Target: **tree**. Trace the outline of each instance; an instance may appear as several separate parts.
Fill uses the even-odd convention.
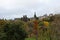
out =
[[[0,35],[0,40],[25,40],[25,39],[27,36],[26,32],[24,32],[26,31],[22,29],[22,25],[16,24],[13,22],[11,23],[5,23],[4,27],[2,29],[4,30],[0,30],[1,31],[3,32],[0,32],[1,36]]]

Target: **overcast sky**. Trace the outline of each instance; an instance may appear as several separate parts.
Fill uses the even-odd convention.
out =
[[[12,19],[10,18],[14,19],[13,18],[23,17],[21,16],[26,15],[29,17],[33,17],[35,10],[37,14],[37,16],[45,15],[44,14],[56,13],[60,13],[60,0],[0,0],[0,18]]]

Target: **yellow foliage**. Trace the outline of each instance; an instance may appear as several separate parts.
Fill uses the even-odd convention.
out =
[[[0,25],[6,24],[5,23],[5,21],[4,20],[0,20]]]
[[[48,27],[49,26],[49,22],[44,21],[44,26]]]

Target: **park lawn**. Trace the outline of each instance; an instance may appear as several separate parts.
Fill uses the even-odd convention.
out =
[[[34,38],[27,38],[24,40],[37,40]]]
[[[39,36],[38,40],[51,40],[47,37],[44,37],[43,39],[42,37],[40,38]],[[37,39],[32,37],[31,38],[27,38],[24,40],[35,40]]]

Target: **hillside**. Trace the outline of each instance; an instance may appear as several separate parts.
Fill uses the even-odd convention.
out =
[[[60,14],[56,14],[51,16],[43,16],[41,18],[36,16],[35,14],[33,18],[29,18],[27,16],[25,16],[21,18],[18,18],[14,20],[6,20],[6,19],[4,20],[4,19],[0,19],[0,34],[1,35],[0,38],[1,38],[1,40],[4,39],[5,40],[6,38],[10,38],[11,39],[10,37],[14,36],[14,37],[12,38],[12,40],[15,39],[16,40],[19,39],[19,36],[22,37],[22,40],[23,38],[25,39],[26,38],[26,40],[29,40],[29,39],[35,40],[36,39],[36,32],[38,33],[38,37],[37,38],[38,38],[38,40],[60,40]],[[20,33],[23,33],[22,35],[23,35],[23,37],[21,35]],[[15,36],[18,38],[16,39]],[[17,30],[18,28],[19,30]],[[20,30],[22,30],[22,32]],[[12,33],[14,33],[13,35]],[[16,32],[17,34],[15,34]],[[8,37],[9,35],[10,37]],[[7,31],[5,32],[5,31]],[[25,34],[25,33],[27,33]],[[4,35],[6,35],[4,36]],[[19,28],[20,28],[20,29]],[[20,31],[20,32],[19,32]],[[2,34],[3,33],[3,34]],[[7,34],[8,34],[8,35]],[[11,34],[12,34],[12,35]],[[24,34],[24,35],[23,34]],[[11,35],[11,36],[10,35]],[[18,35],[18,36],[17,36]],[[5,38],[4,38],[5,37]]]

